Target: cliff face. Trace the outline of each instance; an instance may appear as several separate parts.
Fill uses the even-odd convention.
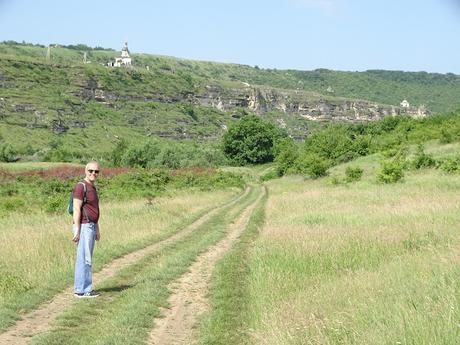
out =
[[[272,89],[264,89],[252,87],[224,89],[218,86],[206,86],[205,92],[199,94],[191,92],[184,92],[175,96],[166,96],[161,94],[141,95],[131,98],[131,100],[154,101],[168,103],[185,103],[197,106],[212,107],[221,111],[230,112],[236,109],[245,109],[260,115],[270,112],[279,112],[299,116],[306,119],[316,121],[343,121],[360,122],[375,121],[387,116],[393,116],[404,115],[419,118],[428,116],[429,112],[424,106],[414,107],[402,107],[390,105],[383,105],[368,101],[360,100],[351,100],[335,98],[326,98],[321,95],[298,91],[289,92]],[[127,100],[126,97],[118,97],[112,92],[97,88],[97,84],[93,81],[76,94],[85,101],[93,99],[110,106],[120,99]]]
[[[308,93],[296,91],[292,93],[280,91],[273,89],[248,88],[242,89],[221,90],[216,87],[207,86],[207,92],[200,96],[193,95],[189,95],[188,100],[197,105],[214,107],[222,111],[231,111],[237,107],[244,108],[261,115],[268,112],[276,111],[289,114],[295,114],[307,119],[317,121],[351,121],[355,122],[379,120],[385,116],[405,115],[418,118],[425,117],[430,114],[424,106],[403,108],[398,106],[382,105],[372,102],[341,99],[325,98],[318,95],[312,95]]]

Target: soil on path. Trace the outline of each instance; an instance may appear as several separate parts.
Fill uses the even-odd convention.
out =
[[[21,319],[3,333],[0,334],[0,344],[19,345],[26,345],[34,337],[50,330],[58,316],[78,301],[73,295],[73,285],[55,296],[52,300],[43,304],[37,309],[29,313],[23,315]],[[120,269],[135,262],[146,255],[151,254],[185,237],[221,210],[226,205],[218,207],[207,213],[197,220],[180,231],[164,240],[158,242],[114,260],[100,271],[93,275],[93,281],[100,282],[113,276]],[[234,204],[250,192],[248,187],[244,193],[229,204]]]
[[[148,343],[152,345],[169,345],[184,344],[189,345],[194,343],[194,327],[199,318],[210,309],[207,297],[209,290],[211,280],[211,276],[218,260],[222,258],[226,252],[230,250],[233,244],[246,228],[250,219],[251,214],[265,193],[264,189],[254,203],[244,210],[242,214],[235,222],[231,224],[227,236],[203,254],[199,256],[188,272],[169,286],[172,294],[168,300],[169,308],[162,308],[160,318],[155,320],[155,326],[151,332]]]

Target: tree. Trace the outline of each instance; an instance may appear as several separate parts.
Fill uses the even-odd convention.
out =
[[[258,117],[253,115],[249,115],[242,118],[229,128],[228,132],[225,133],[222,139],[222,146],[224,154],[235,163],[241,165],[263,163],[273,161],[274,156],[273,149],[276,142],[287,135],[281,131],[281,130],[272,124],[265,121]]]

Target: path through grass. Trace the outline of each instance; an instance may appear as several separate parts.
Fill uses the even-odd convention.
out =
[[[183,274],[199,254],[225,236],[228,225],[249,205],[254,202],[258,193],[254,190],[239,203],[226,208],[210,219],[185,238],[167,246],[158,252],[147,256],[136,263],[121,270],[117,275],[103,283],[99,288],[104,294],[95,300],[84,300],[70,308],[59,320],[55,328],[49,333],[34,340],[33,344],[86,344],[90,343],[107,344],[140,344],[146,342],[148,331],[152,326],[153,318],[159,314],[159,307],[166,307],[166,300],[169,294],[167,287],[169,283]]]
[[[71,236],[68,217],[37,214],[24,218],[8,217],[0,220],[0,271],[2,278],[0,282],[0,329],[5,329],[10,325],[23,313],[35,308],[41,303],[51,298],[73,281],[73,269],[75,250],[74,245],[70,240]],[[235,191],[216,191],[211,195],[207,193],[194,193],[173,198],[162,198],[154,206],[146,205],[144,201],[115,202],[102,205],[101,233],[102,237],[95,250],[95,272],[99,271],[103,266],[115,258],[146,246],[147,244],[157,242],[173,234],[202,215],[210,209],[230,198]]]

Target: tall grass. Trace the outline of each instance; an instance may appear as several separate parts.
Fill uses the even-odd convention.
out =
[[[324,180],[308,181],[294,177],[269,182],[270,198],[267,204],[265,226],[253,248],[249,266],[249,302],[251,306],[246,323],[254,344],[460,344],[460,257],[459,253],[460,243],[460,175],[448,176],[437,170],[425,170],[408,174],[404,183],[388,186],[378,185],[371,176],[349,185],[328,186]]]
[[[4,329],[18,317],[20,311],[29,310],[72,283],[75,247],[71,241],[70,220],[68,216],[56,216],[41,214],[32,214],[25,217],[11,216],[0,219],[0,302],[0,329]],[[95,271],[100,270],[102,266],[114,258],[159,240],[175,232],[182,226],[194,220],[198,215],[230,198],[237,190],[221,190],[211,193],[197,192],[183,193],[173,198],[158,198],[153,205],[149,205],[143,200],[137,200],[112,202],[101,205],[101,240],[97,243],[95,251]]]

